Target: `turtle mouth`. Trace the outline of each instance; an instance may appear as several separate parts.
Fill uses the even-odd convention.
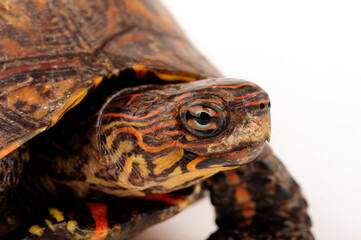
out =
[[[209,156],[203,161],[197,164],[196,169],[216,168],[225,168],[223,167],[229,168],[238,167],[242,165],[252,161],[260,154],[264,147],[266,142],[268,139],[263,140],[265,141],[247,143],[246,145],[238,146],[231,150],[227,152],[220,154],[216,154]]]

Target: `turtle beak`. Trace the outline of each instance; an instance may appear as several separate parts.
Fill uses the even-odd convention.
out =
[[[270,108],[270,101],[267,106],[268,112],[268,131],[266,140],[269,144],[270,141],[271,135],[271,123]]]
[[[271,123],[270,110],[268,106],[267,108],[267,112],[265,113],[261,116],[261,120],[263,123],[263,130],[265,138],[264,142],[270,142],[271,134]]]
[[[271,127],[270,102],[267,94],[265,92],[264,95],[266,95],[266,101],[259,104],[258,109],[254,109],[252,113],[253,117],[253,120],[258,123],[256,124],[260,127],[256,130],[260,132],[255,134],[259,136],[264,136],[259,138],[262,142],[270,142],[271,134]]]

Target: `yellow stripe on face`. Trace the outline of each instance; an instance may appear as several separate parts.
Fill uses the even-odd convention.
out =
[[[139,155],[133,158],[133,162],[135,162],[139,164],[138,166],[139,168],[139,172],[143,178],[148,178],[148,171],[147,164],[143,156]]]
[[[161,174],[163,171],[171,167],[177,162],[181,159],[182,159],[184,151],[180,148],[176,148],[176,149],[172,151],[164,156],[162,156],[154,160],[153,162],[156,166],[154,169],[154,174],[157,175]]]
[[[124,170],[121,175],[120,178],[125,181],[128,186],[132,186],[132,185],[128,180],[129,176],[133,169],[133,162],[135,162],[139,164],[139,173],[137,170],[136,173],[141,175],[144,179],[148,178],[148,170],[146,162],[142,155],[133,155],[131,156],[125,160]]]
[[[112,121],[112,122],[102,126],[101,131],[101,133],[103,133],[109,129],[113,128],[114,126],[121,125],[128,126],[141,127],[148,126],[152,124],[157,121],[159,120],[157,119],[156,118],[149,121],[144,122],[140,122],[122,121]]]
[[[170,178],[166,179],[166,180],[159,183],[159,185],[162,185],[164,189],[171,189],[175,190],[181,188],[187,187],[203,180],[210,177],[215,174],[221,171],[224,171],[236,168],[237,167],[223,167],[219,168],[215,168],[199,169],[195,169],[189,172],[178,174],[180,175],[175,175]],[[185,182],[189,183],[186,185],[182,185],[179,183],[187,183]],[[195,181],[190,181],[190,180],[194,180]]]
[[[176,176],[181,174],[182,172],[182,171],[180,166],[179,166],[175,168],[173,172],[168,175],[170,177]]]
[[[122,154],[127,153],[133,151],[134,147],[132,142],[127,140],[120,142],[115,150],[115,152],[111,152],[111,155],[107,156],[109,163],[113,163],[117,162],[122,155]],[[114,150],[114,148],[112,148],[112,144],[114,140],[114,136],[112,135],[111,135],[107,137],[107,142],[106,147],[107,145],[107,150],[112,149],[110,150]]]
[[[221,170],[217,169],[214,169],[210,168],[211,169],[199,170],[195,170],[191,172],[182,173],[182,174],[171,177],[173,178],[168,178],[165,180],[159,183],[159,185],[163,186],[164,189],[171,189],[175,190],[181,188],[187,187],[201,181],[202,180],[208,178]],[[187,183],[187,185],[184,184]]]
[[[126,174],[127,178],[128,178],[132,170],[132,165],[134,156],[130,156],[132,157],[127,158],[125,162],[124,170],[124,174]]]
[[[107,149],[111,149],[113,141],[114,141],[114,135],[109,135],[108,137],[107,135],[106,141],[106,145]]]
[[[194,136],[195,135],[186,134],[185,136],[187,141],[194,141],[200,139]]]

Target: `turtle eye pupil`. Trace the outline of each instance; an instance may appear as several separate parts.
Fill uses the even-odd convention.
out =
[[[207,113],[206,112],[202,112],[199,116],[194,116],[193,120],[197,122],[200,125],[204,125],[204,126],[208,125],[211,121],[212,116],[211,116]]]
[[[199,117],[201,120],[207,120],[211,118],[211,117],[208,113],[204,112],[202,112]]]

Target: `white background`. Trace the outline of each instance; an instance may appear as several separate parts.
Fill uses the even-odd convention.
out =
[[[314,223],[313,231],[317,239],[336,240],[361,240],[361,158],[360,154],[361,132],[360,122],[361,100],[361,7],[357,1],[293,1],[287,0],[259,1],[255,0],[241,1],[184,0],[180,1],[164,0],[164,2],[196,47],[228,77],[242,78],[258,83],[270,94],[272,105],[272,133],[271,144],[275,152],[283,161],[302,186],[310,205],[310,213]],[[174,218],[151,229],[137,238],[137,240],[150,240],[205,239],[216,229],[213,210],[208,199],[191,207]]]

